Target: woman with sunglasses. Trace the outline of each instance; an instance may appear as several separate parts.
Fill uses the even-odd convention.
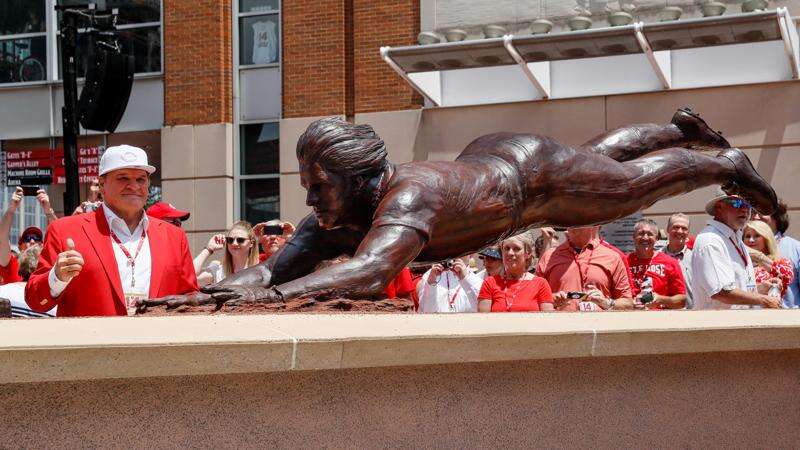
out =
[[[252,227],[246,220],[234,223],[225,235],[220,234],[213,236],[195,261],[195,270],[202,266],[206,259],[217,250],[226,249],[221,265],[218,261],[212,261],[204,270],[197,272],[198,285],[203,286],[218,282],[230,275],[259,263],[258,250]]]

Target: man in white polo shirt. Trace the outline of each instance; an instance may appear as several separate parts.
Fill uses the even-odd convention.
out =
[[[744,198],[725,194],[720,188],[715,196],[707,203],[705,209],[707,213],[713,216],[706,227],[696,238],[692,256],[693,293],[695,298],[695,309],[745,309],[754,307],[779,308],[781,303],[779,298],[766,295],[772,285],[779,281],[775,279],[756,285],[753,265],[742,239],[742,229],[751,216],[751,206]]]

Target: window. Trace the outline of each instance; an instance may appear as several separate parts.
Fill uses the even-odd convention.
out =
[[[280,113],[280,75],[281,35],[280,0],[240,0],[233,5],[238,5],[234,33],[237,37],[238,50],[235,54],[234,63],[235,89],[247,93],[249,105],[257,104],[271,106],[252,109],[238,101],[234,113],[238,119],[247,122],[238,127],[238,170],[234,179],[239,198],[238,212],[242,219],[254,223],[280,218],[279,124],[276,120]],[[275,86],[264,80],[277,80]]]
[[[144,73],[161,72],[161,5],[160,0],[93,0],[97,5],[98,10],[110,10],[117,7],[119,13],[117,22],[119,42],[124,53],[134,55],[135,73]],[[79,78],[85,76],[87,63],[87,51],[89,44],[89,39],[87,33],[80,33],[78,38],[77,53]],[[85,0],[59,0],[59,4],[65,5],[86,3]],[[59,55],[59,79],[61,77],[61,64]],[[59,53],[60,55],[60,36],[59,38]]]
[[[240,135],[241,179],[240,183],[241,203],[241,214],[244,219],[254,224],[280,217],[279,176],[279,128],[278,123],[244,124],[240,129]]]
[[[248,13],[240,16],[239,28],[239,65],[260,65],[278,63],[280,56],[280,22],[277,1],[259,0],[243,1],[241,13]]]
[[[276,12],[279,8],[278,0],[240,0],[240,13],[263,12]]]
[[[266,174],[279,173],[279,146],[278,133],[279,127],[277,123],[264,123],[266,124],[244,125],[240,135],[241,141],[240,145],[241,153],[241,173],[245,175]]]
[[[47,79],[46,25],[45,14],[47,4],[45,0],[0,0],[0,83],[8,83],[42,81]]]
[[[0,36],[8,35],[46,32],[45,19],[46,4],[45,0],[0,0]]]
[[[280,218],[279,183],[279,179],[276,177],[268,179],[247,179],[241,181],[241,190],[242,218],[253,224]]]

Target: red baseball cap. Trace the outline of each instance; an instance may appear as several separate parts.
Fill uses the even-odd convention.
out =
[[[169,203],[163,202],[156,202],[146,210],[147,215],[159,219],[178,219],[185,222],[190,216],[190,212],[179,210]]]
[[[38,236],[38,241],[42,243],[43,237],[43,233],[41,229],[37,227],[33,226],[25,229],[18,239],[18,245],[21,245],[22,243],[30,241],[30,236]]]

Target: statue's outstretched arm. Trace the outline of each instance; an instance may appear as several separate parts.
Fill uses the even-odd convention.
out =
[[[280,249],[266,260],[256,266],[242,270],[225,278],[219,282],[206,287],[210,288],[216,285],[242,285],[264,287],[285,282],[311,273],[319,262],[337,257],[343,253],[352,254],[357,244],[346,239],[341,235],[353,233],[346,230],[323,230],[319,228],[316,216],[312,212],[300,222],[292,238]]]
[[[219,285],[205,291],[210,293],[216,300],[239,302],[272,302],[307,296],[322,298],[338,297],[359,298],[380,296],[386,285],[410,262],[419,254],[425,244],[425,238],[419,231],[409,227],[398,225],[389,225],[370,229],[352,259],[312,273],[306,276],[269,288],[254,288],[246,286],[231,286]]]
[[[255,266],[238,272],[217,283],[204,287],[202,292],[183,295],[174,295],[156,299],[140,300],[141,307],[165,305],[170,308],[186,305],[193,306],[222,303],[219,299],[212,298],[207,292],[213,292],[217,286],[241,286],[252,290],[265,289],[274,284],[279,284],[311,273],[319,262],[344,254],[352,254],[358,244],[358,234],[350,230],[323,230],[319,228],[316,216],[312,213],[300,222],[292,239],[277,252],[265,261]]]

